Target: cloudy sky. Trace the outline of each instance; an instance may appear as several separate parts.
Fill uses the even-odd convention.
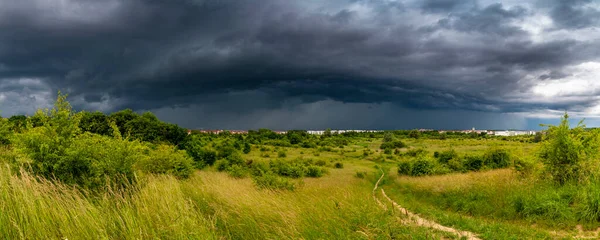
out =
[[[126,108],[155,112],[159,118],[190,128],[246,129],[264,127],[275,129],[321,129],[326,128],[385,129],[426,128],[537,129],[539,123],[555,122],[565,110],[577,118],[585,118],[589,126],[600,125],[600,8],[600,2],[581,0],[396,0],[101,0],[0,0],[0,109],[3,116],[33,113],[35,109],[51,106],[58,90],[69,94],[69,100],[79,110],[110,112]]]

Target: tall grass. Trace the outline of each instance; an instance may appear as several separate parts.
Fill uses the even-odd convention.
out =
[[[445,235],[428,229],[400,224],[394,215],[377,207],[368,193],[371,184],[368,180],[354,177],[355,169],[344,169],[333,171],[331,175],[318,179],[305,179],[304,184],[293,192],[281,192],[257,189],[250,179],[236,179],[224,173],[207,171],[197,172],[188,180],[181,180],[171,176],[148,176],[129,192],[108,191],[101,195],[88,194],[70,186],[32,176],[26,172],[14,173],[3,165],[0,170],[0,235],[8,239],[246,239],[380,239],[415,237],[423,239],[428,237]]]

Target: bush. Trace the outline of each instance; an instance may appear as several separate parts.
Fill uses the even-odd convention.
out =
[[[463,172],[466,170],[463,163],[463,159],[461,158],[453,158],[447,162],[448,167],[453,171],[459,172]]]
[[[315,178],[322,177],[324,172],[322,168],[317,166],[308,166],[306,174],[307,177],[311,177]]]
[[[315,165],[320,166],[325,166],[326,165],[326,161],[322,160],[317,160],[315,163]]]
[[[443,164],[447,164],[450,160],[458,157],[458,155],[454,149],[449,150],[445,151],[439,153],[437,159],[438,157],[438,161]],[[434,155],[435,157],[435,152]]]
[[[434,162],[428,159],[423,158],[416,160],[412,165],[411,174],[409,175],[414,176],[421,176],[430,175],[434,173],[434,169],[435,165]]]
[[[296,188],[295,184],[287,179],[277,176],[273,174],[266,174],[259,176],[255,176],[253,177],[253,181],[257,187],[261,189],[280,190],[287,190],[292,191]]]
[[[253,162],[250,166],[250,172],[252,175],[253,176],[262,176],[265,174],[273,174],[268,164],[263,162]]]
[[[227,171],[229,175],[235,178],[244,178],[248,175],[248,171],[245,167],[238,165],[232,165],[228,167]]]
[[[535,163],[530,159],[522,159],[518,158],[514,160],[514,167],[517,173],[518,173],[522,176],[527,176],[533,173],[533,172],[535,168]]]
[[[157,146],[155,150],[151,150],[146,158],[144,158],[136,163],[137,168],[149,173],[160,174],[171,174],[177,177],[186,178],[190,176],[193,171],[193,159],[187,155],[185,151],[176,149],[174,146],[160,144],[162,145]]]
[[[285,158],[287,156],[285,151],[279,151],[278,153],[278,157],[281,158]]]
[[[395,141],[389,142],[385,142],[380,145],[380,149],[387,149],[402,148],[407,146],[401,141],[397,140],[396,140]]]
[[[291,163],[279,160],[274,160],[276,161],[271,161],[269,164],[272,171],[277,174],[281,176],[284,176],[294,178],[300,178],[305,176],[306,174],[306,167],[300,164],[296,163]]]
[[[367,176],[367,172],[363,171],[362,172],[358,171],[357,171],[355,175],[355,177],[363,179]]]
[[[428,154],[427,150],[420,148],[416,148],[418,149],[411,149],[405,152],[404,155],[407,156],[413,157],[424,156]]]
[[[483,168],[484,164],[484,159],[483,161],[482,157],[473,155],[467,155],[469,156],[465,156],[463,160],[464,168],[469,171],[477,171]]]
[[[575,128],[571,129],[569,123],[567,114],[565,114],[558,126],[548,126],[546,141],[542,143],[539,155],[545,165],[546,170],[552,177],[555,182],[561,185],[571,181],[581,182],[586,177],[584,173],[589,170],[586,166],[590,165],[588,160],[594,159],[598,154],[599,143],[598,138],[598,130],[586,131],[581,122]]]
[[[221,160],[217,160],[214,165],[218,171],[224,171],[228,169],[229,165],[230,165],[228,161],[224,159],[219,159]]]
[[[492,150],[488,150],[484,155],[484,164],[492,169],[503,168],[510,166],[511,162],[509,152],[503,149],[494,149]]]
[[[340,169],[344,167],[343,164],[344,163],[338,162],[337,161],[334,165],[334,167]]]
[[[247,142],[244,143],[243,153],[246,154],[250,153],[251,151],[251,145]]]
[[[412,166],[411,162],[407,160],[403,160],[398,163],[398,174],[401,175],[411,175],[412,170]]]
[[[392,154],[392,149],[391,148],[388,148],[384,149],[384,154]]]

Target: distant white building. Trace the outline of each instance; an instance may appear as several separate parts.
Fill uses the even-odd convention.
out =
[[[537,132],[535,131],[517,131],[509,130],[506,130],[502,131],[494,131],[494,134],[492,135],[499,136],[511,136],[528,135],[533,135]]]

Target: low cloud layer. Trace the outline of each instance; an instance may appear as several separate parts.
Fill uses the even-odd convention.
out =
[[[595,118],[600,112],[600,84],[596,80],[600,74],[600,33],[597,28],[600,20],[600,4],[593,1],[461,1],[455,0],[398,1],[386,0],[335,1],[225,0],[181,0],[165,1],[143,0],[62,0],[51,2],[40,0],[8,0],[0,2],[0,108],[2,115],[30,114],[38,107],[48,107],[59,90],[66,92],[77,109],[111,111],[128,108],[138,111],[152,110],[163,119],[191,128],[226,128],[241,129],[263,127],[278,129],[303,128],[508,128],[530,128],[532,119],[556,118],[566,110],[576,117]]]

